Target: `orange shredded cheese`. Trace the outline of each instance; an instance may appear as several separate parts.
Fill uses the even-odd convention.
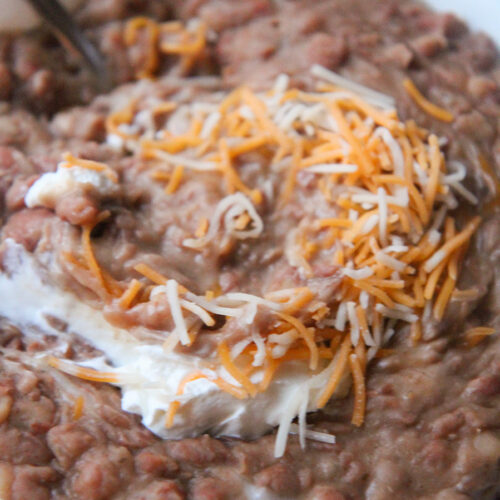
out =
[[[79,260],[76,256],[69,252],[62,252],[62,254],[61,254],[64,259],[65,260],[74,266],[81,269],[88,269],[84,263]]]
[[[245,212],[238,217],[235,222],[234,227],[237,230],[243,230],[251,221],[251,219],[249,215]]]
[[[433,257],[436,258],[436,253],[438,258],[440,257],[439,261],[445,262],[452,252],[465,244],[476,230],[480,223],[481,219],[478,215],[470,221],[462,231],[448,241],[435,253]],[[424,268],[431,268],[433,262],[431,257],[424,266]]]
[[[243,374],[239,368],[235,365],[231,358],[230,351],[226,344],[223,340],[218,346],[217,351],[218,351],[219,359],[222,365],[233,378],[238,381],[241,385],[247,392],[250,396],[254,397],[257,393],[257,389],[247,376]]]
[[[400,289],[404,288],[405,284],[404,280],[390,280],[386,279],[368,278],[365,282],[379,288]]]
[[[153,269],[145,263],[139,263],[134,266],[134,269],[145,277],[149,279],[154,283],[158,285],[165,285],[167,281],[167,278]]]
[[[362,340],[361,337],[354,349],[356,355],[359,362],[364,375],[366,370],[367,360],[367,354],[365,344]]]
[[[469,347],[473,347],[489,336],[497,332],[494,328],[486,327],[475,327],[470,329],[465,332],[465,342]]]
[[[437,321],[442,319],[447,305],[451,297],[456,281],[452,277],[448,276],[445,281],[440,291],[435,303],[433,311],[434,316]]]
[[[415,345],[421,340],[422,336],[422,328],[420,320],[413,323],[412,322],[411,329],[411,333],[410,337],[413,345]]]
[[[105,268],[101,268],[102,275],[107,288],[114,297],[120,297],[124,292],[125,288],[123,284],[118,281],[114,278],[112,276]]]
[[[359,141],[353,133],[344,116],[335,102],[330,102],[329,107],[333,117],[347,141],[350,145],[360,164],[362,170],[366,175],[370,175],[374,170],[374,168],[370,158],[366,153],[360,144]]]
[[[430,167],[429,182],[425,194],[425,199],[426,205],[428,210],[431,210],[434,203],[435,197],[438,190],[438,185],[441,162],[441,154],[439,149],[438,138],[434,135],[429,136],[429,142],[431,149],[431,162]]]
[[[237,190],[241,191],[249,196],[257,203],[261,200],[261,193],[257,190],[252,190],[245,186],[232,166],[230,153],[226,141],[222,139],[219,142],[219,151],[221,158],[220,168],[224,174],[229,193],[231,193]]]
[[[206,217],[202,217],[200,220],[199,224],[195,232],[195,237],[198,238],[203,238],[206,234],[208,230],[209,225],[209,221]]]
[[[71,153],[65,152],[62,156],[64,161],[68,163],[60,165],[64,168],[65,167],[77,166],[91,170],[102,172],[113,182],[118,182],[118,175],[107,165],[103,163],[98,162],[74,157]]]
[[[354,286],[360,289],[365,291],[369,294],[379,299],[381,303],[389,307],[394,307],[394,303],[387,293],[372,285],[365,281],[355,280],[357,281],[353,281]]]
[[[219,376],[218,378],[211,380],[214,383],[222,390],[227,393],[240,400],[245,399],[249,396],[246,390],[242,388],[229,383]]]
[[[166,101],[158,104],[154,106],[152,110],[152,114],[155,116],[160,115],[167,114],[171,112],[177,108],[177,103],[170,101]]]
[[[300,320],[290,315],[285,313],[277,312],[276,314],[282,319],[294,327],[300,335],[304,340],[310,352],[310,369],[315,370],[318,365],[318,348],[311,333],[304,325]]]
[[[137,42],[139,30],[146,30],[148,34],[148,39],[149,49],[147,58],[144,67],[137,72],[137,77],[141,78],[145,77],[148,78],[152,77],[159,64],[159,56],[156,48],[159,36],[159,28],[156,22],[146,17],[135,17],[127,22],[126,26],[125,26],[124,39],[126,45],[130,46]]]
[[[349,219],[334,218],[331,218],[327,219],[321,219],[317,221],[318,227],[321,228],[329,227],[346,228],[346,229],[352,227],[353,222]]]
[[[422,95],[413,82],[409,79],[404,79],[403,84],[404,88],[417,104],[427,113],[433,117],[441,121],[448,122],[452,122],[454,119],[454,115],[448,111],[438,106],[431,102]]]
[[[96,370],[80,366],[54,357],[55,356],[48,356],[48,364],[53,367],[63,372],[77,377],[84,380],[98,382],[103,382],[115,384],[119,382],[119,377],[117,374],[108,372],[100,372]]]
[[[174,422],[175,415],[180,407],[181,403],[178,401],[172,401],[169,405],[167,413],[165,417],[165,427],[168,429],[172,427]]]
[[[119,302],[121,307],[124,309],[128,309],[131,305],[138,294],[142,287],[142,283],[134,278],[128,286],[126,290],[120,298]]]
[[[205,47],[207,27],[204,23],[198,22],[196,27],[185,25],[178,21],[162,23],[160,24],[149,18],[140,16],[131,19],[126,23],[123,35],[124,41],[127,46],[133,46],[138,42],[140,30],[146,32],[148,44],[148,49],[144,65],[136,71],[136,78],[152,78],[159,68],[162,55],[180,57],[180,65],[183,73],[188,72],[194,63],[201,55]]]
[[[170,178],[168,183],[165,189],[165,193],[169,195],[174,193],[178,188],[182,180],[182,179],[184,168],[182,165],[177,165],[179,166],[176,166],[172,175]]]
[[[302,158],[303,150],[303,144],[300,140],[296,142],[293,152],[292,167],[289,171],[285,183],[285,185],[280,197],[280,201],[282,205],[289,201],[293,191],[295,185],[297,172],[299,170],[300,164]]]
[[[125,139],[136,136],[134,134],[131,135],[126,133],[121,130],[120,125],[126,124],[130,124],[134,116],[134,112],[136,103],[133,99],[125,108],[114,112],[107,116],[105,123],[106,129],[109,133],[122,138]]]
[[[339,384],[347,366],[349,354],[351,349],[351,343],[350,336],[346,335],[342,343],[334,369],[324,389],[317,402],[317,408],[323,408],[336,390]]]
[[[171,177],[171,173],[169,172],[159,171],[155,171],[150,174],[152,179],[160,181],[169,181]]]
[[[456,301],[461,301],[474,300],[478,298],[480,294],[479,290],[476,288],[472,288],[468,289],[462,290],[455,289],[452,294],[451,300]]]
[[[273,378],[274,375],[280,364],[280,361],[274,359],[267,354],[266,357],[265,367],[264,374],[262,380],[259,385],[259,392],[263,392],[266,391]]]
[[[369,333],[369,330],[366,317],[365,312],[362,306],[358,305],[356,308],[356,315],[358,320],[359,328],[361,333]],[[357,344],[361,344],[361,338],[359,343]]]
[[[425,285],[424,292],[424,298],[427,300],[431,300],[433,296],[438,282],[446,266],[446,262],[441,262],[432,272],[429,276]]]
[[[92,248],[91,237],[91,233],[96,224],[91,224],[83,227],[82,234],[82,244],[85,258],[87,265],[90,270],[94,275],[103,289],[107,292],[110,292],[110,290],[105,280],[104,281],[103,273],[96,259]],[[109,212],[103,212],[99,217],[96,223],[98,223],[103,220],[109,216]]]
[[[74,404],[73,411],[73,420],[79,420],[83,414],[84,405],[85,401],[84,397],[80,394],[76,399]]]
[[[193,381],[198,380],[201,378],[208,378],[203,372],[196,371],[188,375],[182,379],[179,385],[177,390],[176,395],[181,395],[184,393],[185,387],[187,384]],[[180,406],[180,401],[172,401],[169,406],[165,419],[165,427],[170,429],[173,425],[175,415]]]
[[[349,363],[353,379],[354,387],[354,409],[351,421],[353,424],[359,427],[363,424],[366,402],[366,393],[364,375],[362,365],[360,360],[356,354],[351,354],[349,357]]]

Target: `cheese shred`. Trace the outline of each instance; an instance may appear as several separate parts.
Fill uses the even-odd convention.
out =
[[[365,380],[362,365],[360,360],[356,354],[351,354],[349,357],[349,364],[353,379],[354,387],[354,409],[351,421],[357,428],[363,424],[366,404],[366,397]]]
[[[406,79],[402,82],[405,89],[415,102],[427,113],[431,116],[441,121],[446,122],[452,122],[454,119],[454,115],[448,111],[436,105],[424,97],[415,85],[410,79]]]

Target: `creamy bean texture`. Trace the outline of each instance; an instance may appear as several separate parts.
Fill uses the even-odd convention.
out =
[[[302,498],[494,498],[498,493],[498,265],[497,159],[498,57],[494,44],[451,15],[437,14],[409,1],[373,2],[326,0],[311,4],[251,2],[85,2],[75,15],[104,52],[117,86],[111,94],[99,97],[85,71],[41,30],[0,40],[0,95],[9,105],[0,116],[0,189],[3,198],[0,258],[0,491],[8,498]]]

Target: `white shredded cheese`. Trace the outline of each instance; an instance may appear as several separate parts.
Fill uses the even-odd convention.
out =
[[[399,186],[401,189],[399,197],[388,195],[386,197],[386,203],[391,204],[402,207],[407,207],[409,202],[408,193],[407,188]],[[379,203],[379,199],[378,195],[370,193],[365,194],[363,193],[356,193],[351,195],[351,200],[356,203],[367,203],[375,205]]]
[[[419,319],[417,315],[412,313],[395,308],[389,308],[381,304],[376,304],[375,308],[379,312],[384,316],[392,319],[405,321],[411,323],[415,322]]]
[[[360,332],[359,324],[356,311],[356,303],[350,300],[347,304],[347,313],[351,329],[351,342],[354,347],[358,344]]]
[[[395,258],[388,255],[384,251],[380,251],[375,254],[375,259],[380,263],[388,267],[397,271],[401,272],[405,270],[407,266],[407,264]]]
[[[232,346],[231,351],[231,355],[232,359],[236,359],[243,351],[252,341],[251,339],[247,338],[243,339]]]
[[[316,64],[311,67],[311,73],[315,76],[331,83],[337,86],[345,88],[363,96],[369,102],[384,109],[393,109],[395,106],[395,101],[392,97],[374,90],[358,83],[354,82],[331,71],[320,65]]]
[[[409,249],[409,247],[405,245],[389,245],[382,250],[387,253],[391,252],[398,253],[403,253],[408,251]]]
[[[171,165],[181,165],[187,168],[192,169],[198,171],[216,171],[218,168],[216,163],[214,162],[198,160],[176,154],[171,154],[164,151],[156,150],[154,152],[155,157],[162,160]]]
[[[358,171],[358,166],[352,164],[328,163],[323,164],[317,164],[310,167],[305,168],[304,171],[307,172],[322,174],[335,174],[352,173]]]
[[[210,135],[214,129],[217,125],[221,118],[221,114],[217,111],[215,111],[210,113],[204,121],[200,135],[201,139],[209,139]]]
[[[255,344],[257,348],[257,351],[252,362],[252,366],[262,366],[264,362],[266,354],[266,350],[265,343],[261,335],[257,332],[253,331],[252,334],[252,339]]]
[[[272,90],[273,90],[274,93],[281,94],[285,92],[288,88],[290,79],[288,75],[283,73],[278,75],[276,79]]]
[[[428,273],[429,273],[437,267],[442,261],[446,256],[446,254],[443,250],[439,250],[433,254],[425,263],[424,266],[424,270]]]
[[[175,328],[178,333],[180,341],[183,345],[188,345],[190,342],[190,338],[187,331],[186,324],[184,318],[182,314],[181,307],[178,294],[178,285],[177,281],[173,280],[168,280],[166,284],[166,293],[170,308],[173,320],[174,320]]]
[[[298,333],[295,329],[291,329],[279,334],[270,334],[268,337],[268,341],[272,343],[289,346],[296,340],[300,337]]]
[[[367,266],[356,270],[347,268],[343,268],[342,270],[343,274],[355,280],[361,280],[366,279],[372,276],[374,273],[373,269]]]
[[[341,302],[338,307],[337,313],[335,321],[335,328],[340,331],[344,331],[346,322],[347,320],[347,307],[345,302]]]
[[[205,309],[205,310],[214,314],[225,316],[238,317],[242,314],[244,308],[233,308],[218,306],[215,300],[211,301],[205,299],[204,297],[195,295],[191,292],[186,292],[185,295],[186,298]]]
[[[238,292],[230,292],[217,298],[218,302],[222,303],[226,301],[231,302],[242,303],[240,302],[249,303],[253,303],[267,307],[274,310],[282,310],[284,305],[263,298],[255,295],[246,293]]]
[[[404,179],[404,156],[401,147],[397,141],[392,135],[388,129],[384,127],[377,127],[373,135],[382,139],[389,149],[393,160],[394,174]]]
[[[198,305],[188,301],[184,299],[180,299],[179,302],[182,308],[188,310],[197,316],[202,320],[204,324],[208,326],[212,326],[215,324],[215,320],[201,307]],[[157,288],[159,287],[154,287]]]
[[[363,226],[361,232],[361,234],[367,234],[371,232],[377,225],[379,221],[379,215],[373,214],[367,220]]]
[[[259,237],[263,230],[264,226],[263,222],[250,200],[242,193],[239,192],[227,196],[220,200],[215,209],[210,222],[210,226],[206,236],[197,239],[193,238],[188,238],[183,241],[183,246],[190,248],[200,248],[204,246],[216,236],[221,226],[221,219],[223,218],[226,231],[238,239],[255,238]],[[236,218],[246,212],[251,217],[250,229],[235,229],[235,222]]]

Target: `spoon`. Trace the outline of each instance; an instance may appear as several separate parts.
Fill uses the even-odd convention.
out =
[[[105,61],[103,57],[96,47],[86,36],[74,21],[68,11],[62,6],[58,0],[29,0],[29,2],[60,40],[66,44],[81,55],[89,68],[95,76],[99,87],[101,91],[109,90],[111,83]]]

